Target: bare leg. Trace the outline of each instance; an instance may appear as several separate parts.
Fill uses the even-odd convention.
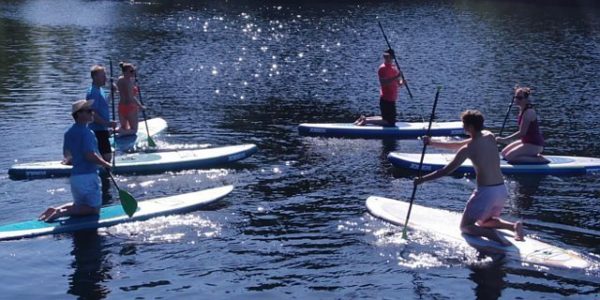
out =
[[[136,111],[134,112],[132,112],[127,115],[128,122],[130,126],[131,134],[137,134],[138,130],[138,112]]]
[[[506,160],[512,164],[525,163],[548,163],[549,161],[539,154],[543,151],[543,148],[544,147],[530,144],[525,144],[521,143],[508,151],[505,156]]]
[[[129,125],[128,119],[126,115],[119,114],[119,121],[120,123],[119,134],[124,135],[130,134],[131,128],[130,123]]]
[[[514,223],[504,220],[500,218],[494,218],[489,219],[484,222],[479,222],[478,225],[482,227],[489,228],[495,228],[506,229],[511,230],[515,232],[515,241],[524,241],[524,236],[523,225],[521,221],[518,221]]]
[[[499,235],[494,229],[476,225],[476,220],[468,218],[463,214],[460,226],[461,231],[464,233],[476,236],[481,236],[497,242],[504,246],[510,246],[511,244],[509,241]]]
[[[48,222],[60,217],[69,216],[79,216],[90,215],[99,213],[99,209],[91,207],[87,205],[80,205],[66,204],[59,207],[54,208],[50,208],[40,215],[39,220]]]
[[[516,147],[522,144],[521,141],[515,141],[511,143],[503,148],[501,152],[501,156],[506,159],[507,154],[513,150]]]

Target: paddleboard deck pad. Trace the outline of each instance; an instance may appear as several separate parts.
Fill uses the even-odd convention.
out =
[[[429,122],[397,122],[395,127],[376,126],[372,125],[358,126],[351,123],[303,123],[298,126],[299,135],[312,136],[334,137],[355,138],[382,138],[399,139],[420,137],[426,134]],[[433,122],[431,127],[430,136],[448,136],[465,135],[461,121],[454,122]]]
[[[179,150],[151,153],[132,153],[117,156],[115,160],[115,166],[111,169],[114,174],[147,174],[188,169],[207,168],[218,166],[244,159],[257,152],[257,147],[253,144],[238,145],[203,149],[187,150]],[[15,180],[22,179],[51,178],[54,177],[68,177],[71,173],[72,166],[63,164],[59,161],[51,161],[49,162],[43,162],[29,163],[13,165],[8,172],[10,178]],[[101,167],[100,172],[106,172]]]
[[[596,173],[600,173],[600,159],[588,157],[562,156],[545,155],[543,156],[551,162],[547,164],[510,164],[504,160],[501,160],[501,171],[505,174],[529,174],[552,175],[579,175]],[[409,169],[418,170],[421,154],[410,153],[391,152],[388,156],[388,160],[396,167]],[[445,153],[436,153],[434,154],[426,154],[423,161],[422,170],[427,171],[434,171],[442,168],[450,162],[454,158],[455,154]],[[470,174],[475,173],[471,160],[467,159],[463,164],[456,169],[455,173]]]
[[[431,208],[413,204],[408,225],[411,229],[424,231],[435,235],[447,241],[459,243],[465,246],[470,246],[485,253],[503,253],[508,258],[516,260],[526,264],[530,264],[572,269],[584,269],[590,267],[591,263],[580,254],[574,251],[568,250],[542,242],[526,235],[525,241],[515,241],[513,232],[506,230],[497,231],[513,244],[512,246],[503,246],[496,242],[479,237],[463,234],[459,228],[461,214],[440,209]],[[366,201],[367,210],[374,216],[396,225],[403,226],[408,211],[409,203],[392,199],[374,196],[370,196]]]
[[[148,147],[148,131],[151,137],[152,137],[161,133],[166,130],[167,126],[167,122],[161,118],[147,119],[148,129],[147,131],[145,121],[141,120],[139,121],[137,134],[125,135],[121,136],[117,135],[115,140],[116,142],[114,146],[116,150],[124,152],[134,152]],[[111,144],[113,144],[112,137],[111,139]]]
[[[157,216],[182,213],[196,209],[201,206],[214,202],[230,193],[233,189],[233,186],[230,185],[221,187],[172,196],[143,201],[138,202],[138,210],[130,219],[123,210],[121,205],[114,205],[101,208],[100,214],[96,216],[74,217],[60,218],[51,222],[46,222],[35,220],[5,225],[0,227],[0,240],[6,240],[17,239],[42,235],[64,233],[106,227],[121,223],[145,220]]]

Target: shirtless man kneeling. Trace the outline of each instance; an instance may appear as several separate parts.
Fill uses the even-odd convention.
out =
[[[509,241],[499,235],[494,229],[508,229],[515,232],[515,240],[524,241],[524,235],[522,222],[511,223],[499,217],[508,196],[507,191],[500,168],[500,161],[495,137],[490,131],[482,131],[484,120],[483,116],[478,110],[466,110],[461,116],[464,130],[471,138],[462,141],[452,142],[433,141],[430,137],[424,137],[424,142],[435,147],[454,150],[458,149],[453,160],[443,168],[415,179],[413,184],[418,185],[427,181],[433,180],[452,173],[457,168],[468,158],[472,161],[476,174],[477,187],[473,192],[466,206],[461,220],[460,229],[464,233],[476,236],[481,236],[499,243],[504,246],[512,245]]]

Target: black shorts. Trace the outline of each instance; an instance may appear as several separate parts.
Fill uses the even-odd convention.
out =
[[[109,139],[110,136],[109,131],[94,131],[95,134],[98,142],[98,146],[100,154],[104,155],[102,154],[112,153],[112,149],[110,144]]]
[[[396,112],[396,102],[394,101],[387,101],[382,98],[380,98],[380,107],[382,119],[389,123],[389,126],[395,126],[397,113]]]

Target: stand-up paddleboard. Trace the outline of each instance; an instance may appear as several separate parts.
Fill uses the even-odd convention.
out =
[[[523,263],[574,269],[584,269],[590,267],[591,263],[580,254],[574,251],[560,248],[526,236],[524,241],[515,241],[513,232],[506,230],[497,231],[513,244],[512,246],[503,246],[496,242],[479,237],[463,234],[459,228],[461,214],[440,209],[430,208],[413,204],[408,224],[409,228],[433,234],[447,241],[458,243],[464,246],[468,245],[486,253],[498,253],[505,254],[507,258],[514,259]],[[367,208],[372,215],[399,226],[404,225],[409,203],[381,197],[371,196],[366,201]]]
[[[358,126],[351,123],[324,123],[320,124],[314,123],[303,123],[298,126],[298,130],[301,135],[312,136],[334,137],[357,138],[387,138],[396,139],[413,138],[425,135],[429,122],[397,122],[395,127],[376,126],[372,125]],[[462,126],[462,122],[457,121],[455,122],[433,122],[431,129],[430,136],[443,136],[464,135],[464,131]]]
[[[239,145],[213,148],[190,150],[179,150],[151,153],[135,153],[120,155],[116,157],[115,166],[111,169],[114,174],[123,174],[127,173],[146,174],[188,169],[205,168],[213,167],[240,160],[248,157],[257,152],[257,147],[253,144]],[[68,177],[71,173],[72,166],[63,164],[59,161],[52,161],[48,162],[38,162],[13,165],[8,172],[10,178],[14,180],[23,179],[48,178],[57,177]],[[101,172],[106,171],[100,168]]]
[[[148,134],[146,130],[146,126],[144,122],[140,121],[138,125],[138,129],[137,134],[127,135],[117,135],[115,148],[120,151],[127,152],[131,152],[148,147]],[[164,119],[160,118],[147,119],[148,131],[151,137],[156,135],[164,131],[167,127],[167,123]],[[112,143],[112,137],[111,139],[111,145]]]
[[[110,226],[121,223],[145,220],[156,216],[187,212],[215,201],[227,195],[233,190],[233,186],[229,185],[224,187],[215,188],[189,193],[143,201],[138,202],[138,210],[130,219],[123,210],[121,205],[115,205],[103,207],[99,215],[93,216],[60,218],[54,221],[46,222],[35,220],[5,225],[0,227],[0,240],[6,240],[37,236],[41,235],[63,233],[89,229],[93,229]]]
[[[600,173],[600,159],[587,157],[561,156],[545,155],[543,156],[551,162],[547,164],[510,164],[504,160],[501,160],[501,171],[505,174],[529,174],[552,175],[572,175]],[[391,152],[388,156],[388,160],[396,167],[418,170],[420,159],[420,154],[414,153],[409,153]],[[422,170],[429,171],[440,169],[450,162],[456,154],[438,153],[436,154],[426,154],[423,161]],[[463,173],[474,174],[474,169],[471,161],[468,158],[462,165],[457,168],[456,173]]]

